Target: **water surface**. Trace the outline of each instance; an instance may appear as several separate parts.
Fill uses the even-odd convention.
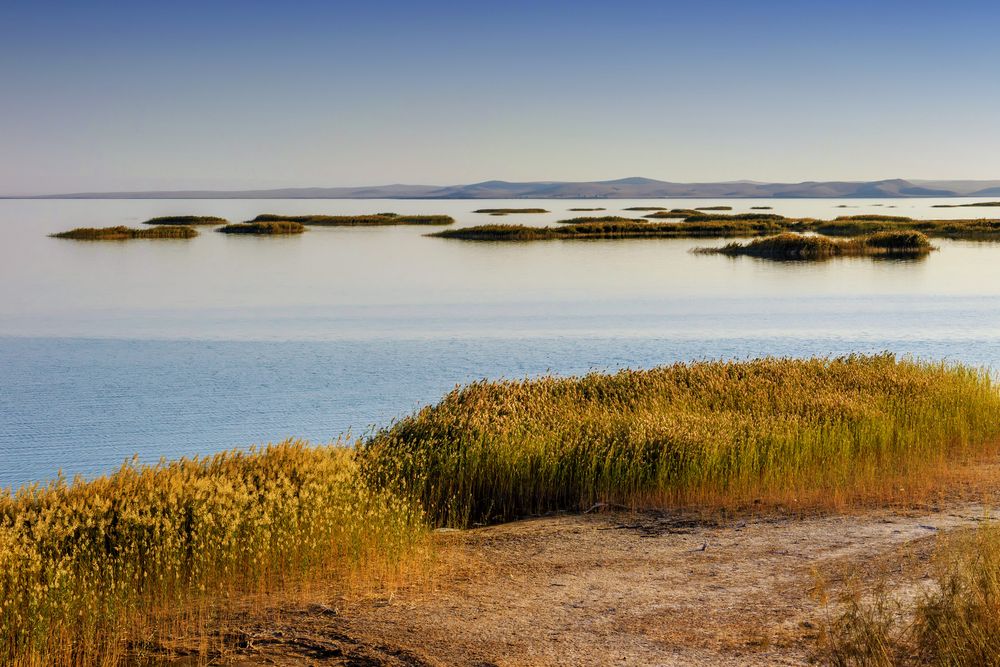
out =
[[[846,259],[812,265],[690,254],[691,247],[722,242],[660,239],[493,244],[426,238],[427,227],[317,228],[289,238],[232,237],[205,229],[193,240],[82,243],[51,239],[46,234],[79,226],[134,225],[155,215],[196,213],[242,220],[260,213],[447,213],[463,225],[503,222],[541,225],[577,215],[566,208],[604,205],[609,216],[636,205],[686,207],[725,204],[740,212],[764,205],[783,215],[821,217],[876,212],[917,217],[983,217],[1000,209],[933,209],[934,204],[973,200],[524,200],[510,201],[248,200],[0,200],[0,486],[49,479],[59,470],[92,475],[109,471],[135,452],[144,460],[195,454],[298,436],[321,442],[387,422],[472,379],[650,366],[677,360],[889,351],[1000,368],[1000,244],[936,241],[941,250],[920,261],[898,262]],[[495,217],[471,213],[476,207],[546,207],[551,214]]]

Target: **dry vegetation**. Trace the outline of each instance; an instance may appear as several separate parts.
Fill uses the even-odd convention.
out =
[[[197,632],[217,607],[235,596],[285,589],[317,579],[327,582],[345,581],[358,570],[386,577],[423,542],[426,530],[420,513],[411,503],[367,486],[359,476],[352,451],[339,446],[314,448],[291,442],[248,453],[230,452],[201,460],[185,460],[149,467],[129,465],[110,477],[67,484],[62,479],[44,487],[31,487],[0,497],[0,665],[132,663],[164,633]]]
[[[540,208],[486,208],[473,211],[475,213],[495,215],[520,214],[537,214],[548,213],[548,210]]]
[[[188,239],[198,236],[198,232],[190,227],[166,225],[150,229],[135,229],[124,226],[119,226],[103,228],[77,228],[72,230],[50,235],[54,238],[93,241],[105,240],[116,241],[138,239]]]
[[[882,582],[877,582],[869,595],[854,587],[839,602],[839,612],[821,636],[822,655],[830,664],[883,666],[904,665],[1000,665],[1000,527],[992,523],[985,523],[977,529],[940,537],[934,553],[935,568],[930,587],[914,598],[902,599]]]
[[[807,360],[777,359],[679,364],[651,370],[472,384],[352,446],[310,447],[298,443],[148,467],[128,465],[109,478],[28,488],[0,496],[0,664],[127,664],[161,648],[163,636],[193,636],[202,657],[212,652],[207,632],[219,612],[248,597],[324,586],[333,596],[358,578],[375,589],[427,557],[428,528],[503,521],[550,511],[591,509],[596,503],[649,508],[700,506],[739,509],[760,501],[802,509],[925,497],[960,463],[995,455],[1000,437],[1000,392],[985,372],[959,366],[916,362],[885,355]],[[940,605],[937,620],[958,614]]]
[[[401,215],[389,212],[375,214],[357,215],[296,215],[286,216],[274,214],[262,214],[255,217],[251,222],[272,222],[289,221],[312,226],[382,226],[405,225],[447,225],[455,222],[452,217],[444,215]]]
[[[264,235],[282,235],[299,234],[305,231],[304,225],[298,222],[283,220],[278,221],[256,222],[250,222],[226,225],[215,230],[220,233],[231,234]]]
[[[157,217],[146,220],[143,224],[152,225],[214,225],[227,224],[228,220],[220,217],[208,216],[180,215],[178,216],[165,216]]]
[[[767,359],[747,362],[704,362],[567,379],[549,377],[526,381],[480,382],[452,392],[440,402],[375,435],[363,447],[365,470],[377,480],[408,480],[434,522],[444,526],[501,520],[558,509],[585,509],[598,502],[660,506],[713,498],[730,505],[762,497],[822,504],[852,496],[892,494],[901,478],[909,485],[963,456],[992,451],[1000,430],[1000,395],[985,373],[965,368],[900,361],[888,355],[824,360]]]
[[[696,248],[695,252],[701,254],[720,254],[734,257],[745,256],[780,261],[818,261],[839,257],[870,257],[890,259],[910,259],[925,256],[934,249],[926,235],[919,232],[904,231],[900,232],[879,232],[851,239],[833,239],[822,236],[785,233],[744,243],[731,243],[721,247]]]

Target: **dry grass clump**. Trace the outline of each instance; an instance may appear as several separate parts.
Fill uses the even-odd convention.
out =
[[[179,216],[167,216],[155,217],[147,220],[142,224],[153,225],[216,225],[228,223],[228,220],[220,217],[207,216],[181,215]]]
[[[278,221],[258,222],[250,222],[226,225],[215,230],[220,233],[231,234],[272,235],[280,235],[299,234],[305,231],[304,225],[298,222],[285,220]]]
[[[198,232],[190,227],[182,226],[165,225],[160,227],[149,229],[135,229],[124,226],[119,226],[103,228],[79,228],[50,235],[53,238],[94,241],[99,240],[110,240],[115,241],[137,239],[188,239],[198,236]]]
[[[311,448],[296,441],[266,448],[148,466],[128,465],[109,477],[69,484],[61,479],[45,487],[34,486],[0,494],[0,665],[139,663],[143,646],[152,644],[184,611],[203,620],[231,596],[260,593],[319,582],[343,583],[362,570],[374,577],[388,577],[427,535],[423,517],[413,504],[368,486],[360,477],[352,448],[334,446]],[[198,618],[192,619],[190,631],[197,631]]]
[[[993,523],[985,523],[977,529],[941,539],[935,550],[935,572],[931,588],[907,606],[895,598],[881,581],[871,595],[865,596],[853,589],[841,602],[841,611],[823,632],[821,649],[826,662],[836,665],[1000,665],[1000,527]]]
[[[416,495],[435,524],[462,526],[556,510],[578,510],[602,502],[649,506],[703,501],[735,506],[756,499],[806,506],[830,506],[862,498],[881,500],[900,495],[899,487],[924,488],[958,459],[994,452],[1000,433],[1000,394],[986,373],[965,367],[900,360],[891,355],[802,360],[768,358],[756,361],[683,363],[646,371],[626,370],[610,375],[596,373],[574,378],[545,377],[521,381],[478,382],[452,392],[441,401],[375,434],[362,445],[362,467],[376,485],[405,482],[405,491]]]
[[[854,257],[911,258],[925,255],[934,249],[926,235],[913,231],[883,231],[852,239],[835,239],[813,235],[808,236],[795,233],[784,233],[771,237],[753,240],[745,244],[731,243],[719,248],[698,248],[694,251],[701,254],[719,254],[731,256],[744,256],[781,261],[822,260],[838,257]]]
[[[454,219],[446,215],[402,215],[390,212],[365,215],[308,215],[284,216],[273,214],[260,214],[250,222],[290,221],[313,226],[380,226],[403,225],[446,225],[454,223]]]

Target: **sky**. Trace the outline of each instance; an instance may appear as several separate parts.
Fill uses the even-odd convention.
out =
[[[995,33],[1000,3],[855,0],[768,1],[458,2],[62,2],[0,0],[0,194],[158,189],[296,187],[404,183],[446,185],[491,180],[596,180],[641,176],[673,181],[943,179],[1000,179],[1000,43]]]

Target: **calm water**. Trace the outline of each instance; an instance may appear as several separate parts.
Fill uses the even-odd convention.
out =
[[[939,200],[826,200],[380,201],[376,200],[44,201],[0,200],[0,486],[49,479],[59,471],[92,475],[112,470],[135,452],[144,460],[205,453],[296,436],[320,442],[387,423],[471,379],[651,366],[676,360],[767,355],[819,355],[887,350],[1000,368],[1000,245],[939,241],[940,251],[922,261],[899,263],[854,259],[805,266],[690,254],[690,248],[719,241],[649,240],[483,244],[424,238],[422,228],[318,229],[290,238],[237,238],[205,230],[194,240],[81,243],[47,238],[46,234],[74,227],[136,224],[153,215],[199,213],[239,220],[261,213],[360,213],[381,211],[447,213],[464,225],[498,222],[544,224],[573,215],[571,206],[605,206],[609,215],[633,205],[683,206],[730,205],[738,212],[765,205],[784,215],[821,217],[874,212],[921,217],[970,217],[1000,213],[993,209],[931,209]],[[553,213],[497,218],[470,213],[475,208],[541,206]]]

